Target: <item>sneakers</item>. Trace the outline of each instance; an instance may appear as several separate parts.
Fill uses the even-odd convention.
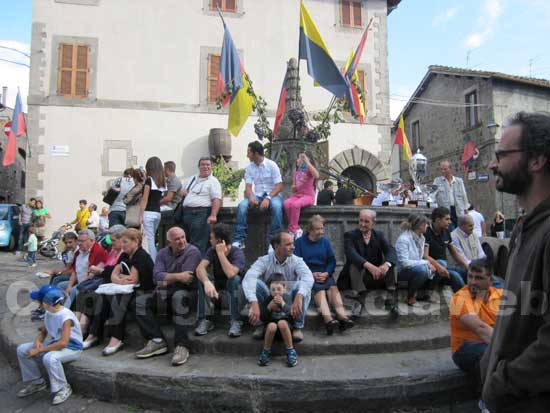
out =
[[[255,327],[252,335],[253,339],[257,340],[261,340],[263,339],[265,334],[265,330],[264,325],[259,325]]]
[[[304,337],[302,330],[303,329],[297,328],[296,328],[292,331],[292,335],[293,341],[294,343],[298,343],[302,341],[303,341]]]
[[[57,405],[62,403],[66,401],[71,395],[72,393],[72,389],[70,385],[66,385],[66,386],[56,393],[52,401],[52,405]]]
[[[31,321],[35,322],[38,321],[43,321],[45,317],[45,310],[42,309],[41,311],[37,311],[36,313],[31,316]]]
[[[182,365],[188,360],[189,356],[189,351],[185,346],[177,345],[174,351],[174,354],[172,358],[171,363],[173,366],[177,366]]]
[[[234,241],[232,244],[233,247],[243,250],[241,249],[245,249],[245,246],[243,242],[238,241]]]
[[[202,336],[206,335],[209,331],[213,330],[215,326],[213,322],[207,319],[202,319],[200,320],[199,320],[198,324],[195,330],[195,335],[198,336]]]
[[[242,325],[241,321],[233,320],[232,319],[230,326],[229,333],[228,331],[228,336],[233,338],[238,337],[240,337],[242,333],[241,331],[242,329]]]
[[[146,345],[143,349],[135,353],[136,358],[140,359],[144,359],[152,357],[152,356],[164,354],[168,352],[168,348],[166,343],[163,339],[160,343],[158,343],[152,340],[149,340]]]
[[[297,353],[295,349],[293,348],[289,349],[287,349],[287,363],[288,367],[294,367],[298,364]]]
[[[260,354],[258,361],[258,365],[262,366],[266,366],[270,363],[271,355],[271,349],[268,349],[264,348]]]
[[[35,263],[33,263],[29,265],[32,269],[33,268],[37,266],[37,264]]]
[[[35,276],[39,278],[49,278],[50,276],[50,274],[46,274],[48,273],[38,271],[38,272],[35,273]]]
[[[27,397],[38,392],[45,390],[47,388],[47,384],[44,380],[42,383],[38,384],[30,383],[23,388],[17,392],[17,397],[22,398]]]

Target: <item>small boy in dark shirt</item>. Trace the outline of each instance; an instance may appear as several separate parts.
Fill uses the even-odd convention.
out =
[[[291,305],[290,300],[284,301],[284,295],[286,291],[286,287],[283,274],[278,273],[274,273],[270,278],[269,286],[272,298],[267,307],[270,322],[267,324],[264,341],[264,348],[259,356],[258,365],[265,366],[269,364],[271,356],[271,348],[277,331],[280,331],[287,350],[287,366],[292,367],[298,365],[297,354],[293,346],[292,335],[288,322],[291,318],[290,311]]]

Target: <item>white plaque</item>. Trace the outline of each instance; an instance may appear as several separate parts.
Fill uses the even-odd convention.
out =
[[[51,150],[51,155],[54,156],[69,156],[70,154],[70,147],[67,145],[52,145]]]
[[[418,201],[418,207],[427,207],[428,205],[427,201]]]

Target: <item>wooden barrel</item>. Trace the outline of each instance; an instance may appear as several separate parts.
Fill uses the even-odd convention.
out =
[[[226,129],[218,128],[214,128],[210,130],[208,140],[209,152],[212,157],[218,157],[222,156],[225,158],[231,158],[231,147],[232,143],[230,134]]]

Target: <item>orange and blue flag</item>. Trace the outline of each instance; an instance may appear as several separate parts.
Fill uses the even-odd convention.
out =
[[[300,19],[299,56],[299,60],[305,59],[307,62],[308,73],[318,84],[339,98],[350,97],[350,89],[349,84],[330,55],[330,53],[303,2],[301,4]]]
[[[26,134],[26,125],[22,105],[21,97],[19,91],[18,91],[14,108],[10,130],[3,160],[3,166],[7,166],[12,164],[15,162],[17,150],[17,137]]]
[[[229,107],[228,130],[233,136],[237,136],[253,109],[253,97],[248,93],[249,83],[243,66],[240,60],[237,49],[228,29],[224,21],[224,36],[222,50],[220,58],[220,69],[217,88],[218,93],[226,89],[230,97],[221,103],[226,105],[229,100]]]

